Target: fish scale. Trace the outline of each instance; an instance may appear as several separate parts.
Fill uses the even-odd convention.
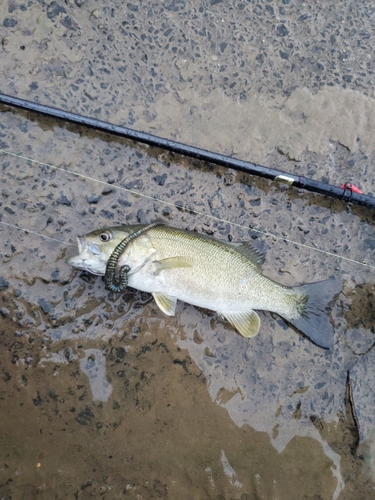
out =
[[[254,261],[254,256],[258,257],[258,252],[249,245],[248,250],[248,258],[237,251],[236,247],[227,243],[219,242],[211,238],[184,231],[177,231],[172,228],[164,227],[154,227],[144,237],[150,239],[154,247],[157,247],[157,258],[161,259],[179,255],[194,259],[194,265],[190,268],[188,273],[180,268],[175,271],[194,295],[201,289],[206,295],[201,300],[219,302],[225,302],[224,308],[233,311],[243,311],[249,309],[249,304],[258,309],[272,310],[278,313],[282,312],[288,316],[296,314],[294,303],[290,304],[288,300],[290,295],[294,296],[295,292],[263,276]],[[173,279],[173,283],[180,287],[181,281]],[[247,282],[240,283],[245,277]],[[194,297],[188,302],[193,303]]]

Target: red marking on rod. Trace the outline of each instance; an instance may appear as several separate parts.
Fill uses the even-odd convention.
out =
[[[347,183],[340,185],[341,189],[349,189],[354,192],[360,194],[362,194],[362,192],[359,188],[352,184],[347,182]]]

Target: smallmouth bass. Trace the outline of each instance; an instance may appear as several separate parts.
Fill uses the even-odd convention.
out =
[[[328,316],[327,305],[341,290],[342,280],[327,280],[295,287],[284,286],[263,275],[261,269],[265,257],[248,243],[227,243],[196,233],[162,225],[155,225],[139,235],[126,246],[117,263],[117,269],[129,265],[128,286],[151,293],[160,309],[169,316],[174,316],[177,300],[215,311],[230,322],[243,337],[251,337],[259,333],[260,319],[255,309],[277,313],[317,345],[326,348],[332,347],[334,331]],[[123,239],[146,227],[146,225],[130,225],[100,229],[77,238],[79,254],[66,260],[68,264],[97,275],[105,275],[107,263],[113,251]]]

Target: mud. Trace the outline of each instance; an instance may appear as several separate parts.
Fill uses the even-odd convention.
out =
[[[3,477],[2,495],[17,498],[82,498],[97,497],[120,498],[125,495],[133,498],[195,498],[271,498],[276,494],[282,498],[314,498],[318,492],[320,498],[331,498],[337,484],[332,475],[332,461],[322,453],[322,448],[315,440],[295,437],[280,455],[270,443],[268,435],[245,426],[239,427],[228,418],[227,412],[207,397],[207,380],[187,352],[177,346],[174,338],[158,328],[150,330],[150,323],[155,325],[155,306],[149,302],[144,308],[140,322],[135,318],[127,324],[122,336],[96,342],[96,350],[105,356],[107,371],[100,375],[111,388],[110,397],[96,394],[82,367],[86,362],[83,351],[94,367],[98,362],[98,356],[85,347],[93,344],[84,338],[56,342],[28,331],[13,335],[18,311],[14,309],[15,300],[8,291],[2,295],[3,320],[1,331],[2,352],[1,359],[3,390],[1,396]],[[341,414],[339,425],[326,432],[324,422],[313,423],[343,459],[342,470],[361,479],[359,460],[354,460],[351,452],[355,431]],[[369,482],[364,479],[363,492],[372,491]],[[221,390],[220,404],[225,403],[225,396]],[[303,485],[299,479],[302,475],[305,480]]]
[[[16,499],[49,498],[240,499],[375,499],[374,365],[374,213],[370,210],[203,163],[2,106],[0,130],[0,256],[0,372],[0,497]],[[353,182],[367,194],[375,194],[372,176],[375,84],[371,51],[375,14],[372,2],[307,4],[285,0],[277,4],[256,2],[178,1],[131,3],[86,0],[17,3],[10,0],[0,5],[1,73],[0,91],[214,150],[334,184]],[[267,252],[264,274],[288,286],[333,277],[343,279],[343,289],[332,309],[336,345],[332,351],[320,350],[274,315],[262,313],[261,333],[249,342],[213,313],[180,303],[174,318],[165,317],[148,295],[130,289],[120,296],[106,292],[102,279],[72,270],[64,259],[75,252],[75,236],[109,225],[151,222],[155,219],[227,240],[251,240]]]

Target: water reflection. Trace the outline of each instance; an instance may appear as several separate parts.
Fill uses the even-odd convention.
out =
[[[87,349],[85,352],[85,357],[80,360],[80,366],[83,373],[88,377],[92,394],[93,401],[98,401],[107,402],[112,392],[112,387],[106,377],[106,360],[103,351],[98,349]]]
[[[225,450],[221,450],[221,461],[223,466],[224,472],[230,479],[231,482],[235,487],[240,488],[243,486],[237,479],[237,477],[236,473],[229,463],[224,451]]]

